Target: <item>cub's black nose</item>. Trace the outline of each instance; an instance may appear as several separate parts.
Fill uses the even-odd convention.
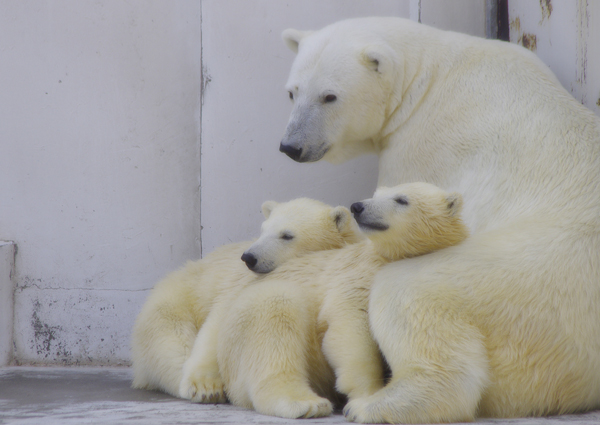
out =
[[[292,146],[281,143],[280,146],[279,150],[287,155],[292,159],[296,161],[300,159],[302,152],[302,148],[296,148]]]
[[[245,262],[248,268],[251,270],[255,267],[257,263],[257,259],[256,258],[253,254],[249,253],[243,253],[241,260]]]
[[[360,214],[363,212],[364,208],[364,206],[362,202],[355,202],[357,203],[353,203],[350,208],[351,211],[355,216]]]

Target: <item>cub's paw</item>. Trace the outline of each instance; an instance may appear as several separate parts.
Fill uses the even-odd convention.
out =
[[[312,418],[328,416],[332,413],[333,409],[332,403],[328,400],[320,397],[315,397],[314,399],[306,400],[290,400],[286,398],[280,399],[272,406],[274,408],[270,412],[266,413],[275,416],[293,419],[302,418]]]
[[[364,398],[359,398],[349,401],[343,409],[343,413],[346,419],[351,422],[364,423],[378,423],[383,421],[374,417],[368,412],[372,411],[371,404]]]
[[[205,371],[200,369],[188,374],[184,374],[183,378],[180,384],[179,393],[182,398],[191,400],[193,402],[212,404],[217,403],[226,403],[227,401],[224,389],[224,384],[218,372],[210,371]]]

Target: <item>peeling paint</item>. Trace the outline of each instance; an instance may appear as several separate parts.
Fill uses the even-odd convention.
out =
[[[531,34],[523,33],[519,38],[518,42],[524,47],[528,49],[534,53],[537,49],[537,38],[535,34]]]
[[[202,66],[202,73],[201,80],[202,78],[201,93],[201,103],[203,104],[204,102],[204,98],[205,90],[212,80],[212,76],[210,75],[208,70],[206,66]]]
[[[551,0],[540,0],[540,4],[542,20],[541,19],[540,24],[546,19],[546,20],[550,18],[553,9]]]
[[[518,16],[513,20],[511,20],[509,25],[511,29],[515,30],[515,31],[520,33],[521,32],[521,28],[520,19]]]
[[[515,19],[511,20],[509,25],[512,30],[518,34],[517,43],[530,50],[534,52],[537,50],[537,38],[535,34],[526,33],[522,33],[521,26],[521,22],[518,16]]]
[[[577,39],[577,80],[581,85],[581,95],[580,100],[582,104],[586,104],[587,98],[585,88],[587,81],[587,70],[589,29],[589,12],[586,4],[581,4],[578,8],[578,12],[579,26],[578,24],[579,33]]]

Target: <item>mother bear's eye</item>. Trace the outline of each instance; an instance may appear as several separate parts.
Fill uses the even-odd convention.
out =
[[[285,232],[280,235],[280,237],[281,239],[286,240],[291,240],[295,237],[292,234]]]
[[[329,103],[333,102],[337,100],[337,96],[333,95],[334,94],[329,94],[324,97],[324,101],[325,103]]]
[[[401,205],[408,205],[409,203],[407,198],[403,197],[399,197],[395,199],[395,202]]]

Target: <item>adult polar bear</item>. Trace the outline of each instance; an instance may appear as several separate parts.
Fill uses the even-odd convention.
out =
[[[373,333],[394,374],[388,386],[371,396],[351,401],[344,410],[348,419],[360,422],[428,422],[469,420],[476,416],[510,417],[583,411],[600,407],[600,120],[565,91],[548,68],[534,54],[518,46],[435,29],[398,18],[365,18],[338,22],[314,33],[287,29],[282,38],[297,54],[286,86],[295,104],[280,149],[300,163],[324,159],[336,163],[368,151],[379,155],[379,185],[392,186],[403,182],[424,181],[464,194],[464,218],[473,236],[458,247],[388,265],[376,276],[371,296],[369,314]]]

